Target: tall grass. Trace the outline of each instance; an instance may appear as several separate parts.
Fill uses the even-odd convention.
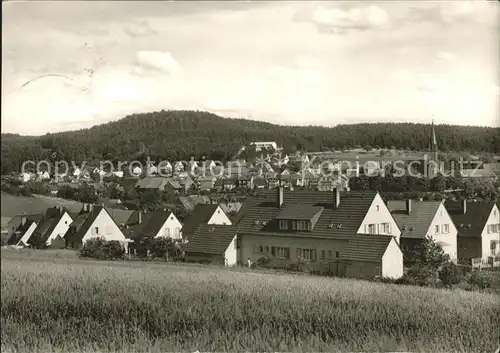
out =
[[[1,312],[2,352],[41,352],[52,351],[71,352],[122,351],[126,352],[209,351],[383,351],[478,352],[494,351],[499,344],[500,309],[496,295],[388,285],[351,280],[250,273],[220,270],[212,268],[173,266],[143,263],[125,264],[62,259],[51,262],[34,258],[11,258],[2,256],[1,281]]]

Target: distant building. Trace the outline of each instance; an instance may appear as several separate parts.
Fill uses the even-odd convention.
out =
[[[270,149],[277,150],[278,147],[276,142],[253,142],[249,145],[255,146],[255,150],[258,152],[262,151],[264,149]]]

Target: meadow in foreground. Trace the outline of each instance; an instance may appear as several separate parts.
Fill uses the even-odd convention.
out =
[[[500,308],[497,295],[389,285],[351,280],[253,273],[201,267],[143,263],[103,262],[62,258],[50,260],[34,257],[6,256],[2,250],[1,285],[1,314],[2,352],[43,352],[50,351],[79,352],[114,351],[137,352],[196,351],[392,351],[449,352],[493,352],[499,345]]]

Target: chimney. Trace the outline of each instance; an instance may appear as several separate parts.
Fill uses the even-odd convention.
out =
[[[283,187],[279,186],[277,188],[277,207],[280,208],[282,206],[283,202],[283,196],[284,190],[283,192]]]
[[[141,224],[142,220],[142,213],[143,212],[139,211],[138,216],[138,224]]]
[[[21,219],[21,225],[24,226],[27,220],[27,217],[23,215]]]
[[[91,212],[93,208],[93,204],[88,204],[88,211]]]
[[[337,209],[340,203],[340,192],[338,188],[334,188],[333,191],[333,208],[336,209]]]
[[[412,201],[413,200],[410,199],[406,200],[406,211],[408,215],[411,213],[412,205]]]
[[[466,215],[467,209],[467,200],[465,199],[463,200],[462,201],[461,209],[464,215],[465,213]]]

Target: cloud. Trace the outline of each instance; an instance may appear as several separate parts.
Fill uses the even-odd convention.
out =
[[[321,32],[332,32],[341,33],[352,30],[364,30],[387,29],[391,26],[390,19],[386,11],[378,6],[371,5],[366,7],[355,7],[344,10],[335,7],[327,8],[319,6],[312,10],[307,10],[295,13],[292,20],[299,22],[311,22],[315,24]]]
[[[177,74],[181,72],[182,68],[179,63],[175,60],[169,52],[147,51],[139,51],[136,53],[136,57],[138,64],[145,68],[158,70],[170,74]]]

